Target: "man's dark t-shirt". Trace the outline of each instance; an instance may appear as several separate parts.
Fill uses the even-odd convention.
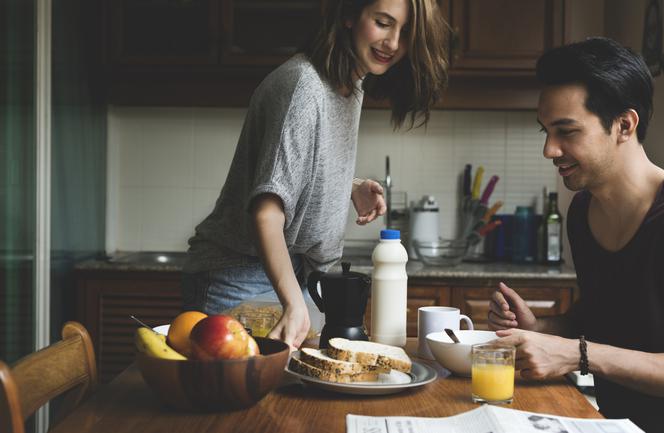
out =
[[[569,209],[567,228],[580,291],[580,298],[572,316],[579,332],[589,341],[646,352],[664,353],[664,190],[661,186],[654,201],[633,238],[620,251],[610,252],[600,246],[592,235],[588,221],[588,212],[591,194],[585,190],[576,194]],[[629,418],[647,432],[664,432],[664,399],[643,394],[596,376],[595,383],[598,404],[602,414],[610,418]],[[592,366],[592,353],[589,353],[589,361]]]

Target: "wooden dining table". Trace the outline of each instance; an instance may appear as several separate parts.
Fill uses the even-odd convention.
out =
[[[469,378],[453,376],[437,365],[439,376],[434,382],[391,395],[350,395],[327,391],[302,383],[285,372],[283,383],[251,408],[236,411],[213,413],[191,413],[177,411],[163,405],[145,383],[134,363],[108,384],[100,386],[91,398],[79,406],[50,431],[54,433],[118,433],[141,432],[179,433],[192,432],[202,433],[225,432],[342,433],[346,431],[346,415],[444,417],[468,411],[478,407],[471,399],[471,383]],[[573,385],[562,377],[552,380],[535,382],[516,379],[513,403],[504,407],[563,416],[586,418],[602,418],[602,416]],[[414,354],[416,340],[410,338],[405,350]],[[424,362],[414,357],[415,361]]]

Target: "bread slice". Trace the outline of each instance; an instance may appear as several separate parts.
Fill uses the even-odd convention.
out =
[[[326,371],[332,372],[336,374],[355,374],[363,372],[363,366],[356,362],[349,362],[332,358],[328,356],[321,350],[309,348],[301,348],[300,360],[310,365]]]
[[[377,381],[379,376],[377,372],[366,372],[350,374],[341,374],[319,368],[311,365],[293,356],[289,362],[289,368],[293,371],[314,378],[326,381],[340,383],[367,382],[373,382]]]
[[[386,367],[407,373],[411,372],[412,362],[408,356],[402,348],[378,343],[365,341],[349,340],[342,338],[331,338],[328,343],[327,354],[332,358],[339,360],[350,362],[355,362],[366,365],[375,365],[381,367]]]
[[[390,368],[382,366],[362,364],[355,362],[350,362],[333,358],[328,355],[325,350],[314,349],[310,348],[301,348],[300,360],[310,365],[320,369],[333,372],[337,374],[354,374],[366,372],[389,373]]]

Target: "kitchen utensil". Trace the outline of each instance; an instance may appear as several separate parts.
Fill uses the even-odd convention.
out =
[[[455,344],[459,344],[460,342],[459,340],[452,329],[448,328],[445,328],[445,330],[446,334],[450,337]]]
[[[487,205],[490,197],[494,190],[495,186],[499,179],[498,175],[493,175],[485,188],[484,192],[482,194],[480,201],[481,204]]]
[[[440,224],[438,204],[433,196],[429,195],[425,195],[421,199],[418,204],[411,209],[410,216],[410,225],[408,247],[409,257],[413,258],[417,257],[413,242],[416,241],[426,241],[430,242],[439,240],[439,228]]]
[[[502,224],[503,223],[499,220],[495,220],[480,228],[478,231],[479,236],[483,237],[485,236],[492,231],[498,226]]]
[[[464,169],[463,182],[463,193],[464,197],[470,197],[472,192],[471,189],[471,172],[472,168],[471,164],[466,164]]]
[[[425,336],[432,332],[439,332],[443,329],[460,330],[460,322],[463,321],[466,325],[467,329],[474,329],[472,321],[468,316],[461,314],[460,309],[458,308],[446,306],[427,306],[418,308],[417,323],[418,349],[418,354],[421,358],[433,360],[434,358],[430,350]]]
[[[502,201],[498,201],[487,211],[482,219],[484,223],[488,223],[491,219],[494,214],[502,207],[503,203]]]
[[[480,195],[480,191],[482,179],[484,173],[484,169],[483,166],[479,166],[476,172],[475,177],[473,182],[472,193],[472,198],[475,199],[479,199]]]
[[[425,265],[436,266],[455,266],[461,262],[467,251],[468,244],[466,238],[461,239],[441,239],[434,241],[414,241],[414,246],[417,256]]]
[[[310,274],[307,283],[307,287],[311,297],[320,311],[325,314],[325,321],[320,338],[319,347],[324,348],[328,347],[329,338],[341,337],[353,340],[368,340],[363,323],[371,282],[370,278],[364,274],[350,271],[351,264],[347,262],[342,262],[342,273],[327,273],[315,271]],[[319,295],[318,286],[319,281],[321,290]]]
[[[407,373],[391,370],[390,373],[380,373],[378,382],[369,382],[339,383],[326,381],[298,373],[287,367],[286,371],[299,379],[303,382],[324,390],[345,394],[358,395],[383,395],[392,394],[404,391],[408,389],[420,387],[433,381],[437,378],[438,374],[431,366],[413,360],[411,372]],[[291,356],[299,358],[300,352],[296,351]]]
[[[194,412],[217,412],[249,407],[253,405],[278,386],[282,379],[290,354],[290,347],[282,341],[258,337],[254,337],[260,349],[260,355],[238,359],[206,361],[194,360],[173,360],[153,357],[141,352],[137,352],[137,364],[143,378],[155,395],[167,405],[182,410]],[[154,328],[154,331],[167,336],[169,326],[165,325]]]
[[[478,330],[461,330],[454,332],[461,343],[456,343],[446,334],[442,332],[433,332],[425,336],[435,360],[454,374],[469,377],[471,374],[471,348],[473,344],[485,343],[498,339],[497,335],[492,331]]]

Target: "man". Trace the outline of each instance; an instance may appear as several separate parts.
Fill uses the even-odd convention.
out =
[[[653,84],[647,68],[640,57],[609,39],[595,38],[548,51],[537,63],[537,77],[544,85],[538,105],[538,120],[546,137],[543,154],[557,167],[567,188],[577,192],[569,208],[567,226],[581,296],[566,315],[536,319],[521,297],[502,282],[492,297],[488,319],[503,343],[517,345],[517,366],[524,378],[542,379],[557,376],[579,369],[594,374],[598,404],[602,413],[609,418],[629,418],[647,432],[664,431],[660,411],[664,410],[664,190],[664,171],[649,161],[642,146],[652,111]]]

